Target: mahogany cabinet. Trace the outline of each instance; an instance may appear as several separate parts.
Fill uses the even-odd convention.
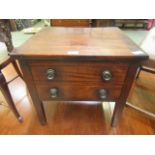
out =
[[[111,123],[115,127],[120,117],[122,112],[138,67],[139,63],[143,60],[149,57],[136,45],[118,28],[76,28],[55,27],[51,28],[45,28],[31,38],[18,48],[14,50],[11,54],[12,57],[18,59],[28,88],[41,123],[46,124],[46,118],[43,105],[43,101],[96,101],[100,102],[107,101],[112,101],[116,102]]]

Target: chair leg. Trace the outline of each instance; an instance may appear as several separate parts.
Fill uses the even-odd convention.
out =
[[[16,60],[12,60],[12,63],[18,75],[23,79],[23,75],[22,75],[20,70],[19,69],[18,64],[17,66]]]
[[[13,49],[13,47],[12,42],[10,38],[9,37],[7,42],[5,42],[6,47],[7,45],[7,49],[10,53]]]
[[[136,77],[136,79],[138,79],[142,68],[142,66],[139,66]]]
[[[19,113],[18,112],[16,108],[12,98],[8,87],[4,76],[0,70],[0,88],[5,98],[6,99],[9,106],[12,111],[20,123],[21,122],[23,121],[23,120]]]

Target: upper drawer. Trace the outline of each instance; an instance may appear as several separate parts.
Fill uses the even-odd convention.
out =
[[[34,81],[51,82],[80,82],[97,83],[99,84],[104,82],[105,83],[118,84],[122,85],[122,84],[124,81],[125,77],[128,67],[128,65],[123,63],[119,63],[105,62],[106,63],[100,62],[65,62],[45,61],[34,61],[36,62],[31,62],[29,63],[32,73]],[[106,80],[103,79],[103,72],[105,71],[109,71],[111,75],[111,79],[106,81]],[[50,69],[54,70],[54,77],[52,80],[48,80],[48,69]]]

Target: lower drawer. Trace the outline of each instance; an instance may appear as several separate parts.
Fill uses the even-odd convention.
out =
[[[111,86],[113,85],[108,86],[104,86],[95,84],[89,85],[91,84],[73,83],[58,83],[56,82],[52,84],[36,84],[36,86],[40,99],[45,101],[49,100],[53,100],[74,101],[89,101],[87,100],[94,101],[116,101],[120,95],[122,86],[121,85],[117,85]]]

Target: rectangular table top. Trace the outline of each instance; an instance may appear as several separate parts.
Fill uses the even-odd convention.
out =
[[[77,57],[75,58],[85,57],[89,58],[89,57],[102,59],[103,58],[116,58],[137,59],[143,59],[147,58],[147,54],[144,52],[123,33],[120,29],[112,27],[104,28],[79,28],[51,27],[49,28],[44,28],[39,32],[32,37],[22,45],[12,51],[11,55],[15,57],[20,57],[22,56],[26,58],[39,58],[43,57],[50,58],[56,58]]]

